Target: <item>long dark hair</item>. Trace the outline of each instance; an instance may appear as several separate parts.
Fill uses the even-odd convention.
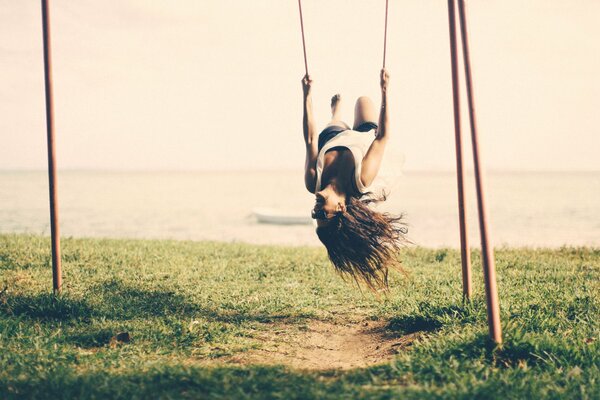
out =
[[[398,257],[399,250],[409,241],[405,238],[407,231],[406,224],[403,220],[403,215],[395,216],[388,213],[377,212],[371,208],[371,204],[386,200],[385,197],[378,199],[373,199],[368,194],[360,198],[350,196],[346,200],[346,211],[338,213],[326,226],[318,227],[316,231],[319,238],[327,249],[329,258],[337,271],[343,276],[350,276],[358,283],[365,283],[371,290],[388,289],[388,272],[390,268],[402,271]]]

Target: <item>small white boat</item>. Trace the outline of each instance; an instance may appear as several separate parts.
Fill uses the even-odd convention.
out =
[[[308,225],[312,224],[312,219],[309,212],[305,213],[292,213],[270,208],[257,208],[253,209],[253,213],[259,223],[282,225]]]

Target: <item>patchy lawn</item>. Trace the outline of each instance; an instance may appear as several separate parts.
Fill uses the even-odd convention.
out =
[[[392,275],[390,293],[379,298],[342,280],[327,262],[324,249],[275,247],[205,242],[63,239],[64,292],[60,297],[52,296],[48,237],[0,234],[0,398],[326,398],[532,398],[600,399],[600,250],[587,248],[539,249],[498,249],[497,256],[498,282],[505,343],[497,348],[487,341],[485,301],[478,252],[473,253],[475,300],[470,304],[462,304],[459,253],[453,250],[407,249],[401,257],[410,276]]]

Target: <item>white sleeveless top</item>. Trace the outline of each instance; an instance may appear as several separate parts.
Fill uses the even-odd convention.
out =
[[[343,147],[349,149],[354,157],[355,167],[355,172],[354,174],[356,187],[361,194],[371,192],[370,187],[365,187],[360,179],[363,159],[376,136],[376,131],[373,129],[367,132],[360,132],[352,130],[346,130],[340,133],[326,143],[317,156],[316,175],[316,185],[315,192],[321,191],[321,178],[324,166],[325,153],[329,150],[335,147]]]

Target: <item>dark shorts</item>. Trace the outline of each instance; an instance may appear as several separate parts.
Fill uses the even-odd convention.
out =
[[[340,126],[328,126],[319,134],[318,143],[318,150],[320,151],[326,143],[342,132],[348,130],[348,128]],[[361,132],[368,132],[373,129],[377,129],[378,125],[372,122],[365,122],[354,130]]]

